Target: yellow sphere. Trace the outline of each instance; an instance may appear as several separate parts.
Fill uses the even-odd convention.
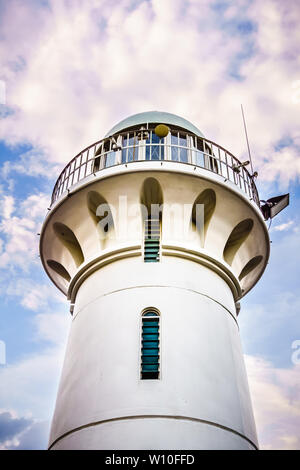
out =
[[[166,137],[168,135],[169,131],[169,127],[163,124],[160,124],[156,126],[154,132],[155,130],[155,134],[160,138]]]

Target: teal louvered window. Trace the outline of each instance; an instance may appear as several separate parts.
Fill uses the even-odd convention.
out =
[[[149,218],[145,220],[145,228],[144,251],[144,262],[158,262],[160,259],[160,219],[153,219]]]
[[[159,349],[159,317],[158,313],[154,310],[148,310],[143,314],[142,321],[142,334],[141,357],[141,379],[159,379],[159,356],[160,358]]]

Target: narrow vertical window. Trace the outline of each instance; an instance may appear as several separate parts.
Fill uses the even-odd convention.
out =
[[[103,150],[105,154],[105,167],[109,167],[114,165],[115,163],[115,153],[116,152],[112,151],[111,144],[111,140],[107,140],[104,142],[103,149]]]
[[[100,159],[103,152],[103,143],[101,143],[101,144],[98,148],[95,153],[94,160],[93,171],[94,173],[98,171],[99,171],[100,167]]]
[[[159,377],[159,317],[158,313],[154,310],[150,309],[143,313],[142,320],[142,333],[141,356],[141,379],[158,379]]]
[[[173,161],[177,161],[179,160],[178,153],[178,133],[173,131],[171,134],[171,158]]]
[[[146,160],[163,160],[164,158],[164,147],[165,139],[160,137],[156,135],[154,131],[151,131],[147,140],[146,141]]]
[[[180,145],[179,152],[180,156],[179,160],[182,162],[187,163],[188,161],[188,151],[186,147],[187,147],[187,138],[185,134],[179,134],[179,147]]]
[[[158,262],[160,257],[160,222],[159,218],[150,218],[145,219],[145,225],[144,248],[144,262]]]
[[[122,163],[132,162],[130,161],[138,160],[138,156],[139,144],[137,137],[132,133],[130,133],[123,137],[122,150]]]

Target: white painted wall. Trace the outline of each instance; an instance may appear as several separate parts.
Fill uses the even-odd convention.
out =
[[[58,440],[51,448],[110,449],[149,449],[154,448],[189,449],[245,449],[255,447],[248,442],[257,443],[256,434],[235,313],[233,297],[227,283],[209,268],[185,259],[164,257],[161,263],[144,263],[141,257],[121,260],[110,264],[91,274],[79,288],[51,432],[50,445]],[[159,380],[140,380],[141,312],[145,307],[155,307],[161,311],[160,327],[161,375]]]

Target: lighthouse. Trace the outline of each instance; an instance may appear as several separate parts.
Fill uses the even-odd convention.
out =
[[[262,276],[268,261],[270,243],[265,220],[270,203],[261,208],[254,175],[248,170],[248,165],[220,145],[206,138],[196,126],[182,117],[165,112],[152,111],[130,116],[116,125],[99,141],[88,146],[70,161],[59,176],[53,191],[51,205],[41,231],[40,254],[44,268],[51,280],[66,296],[69,302],[72,320],[50,433],[49,449],[257,449],[258,445],[239,332],[240,301]]]

